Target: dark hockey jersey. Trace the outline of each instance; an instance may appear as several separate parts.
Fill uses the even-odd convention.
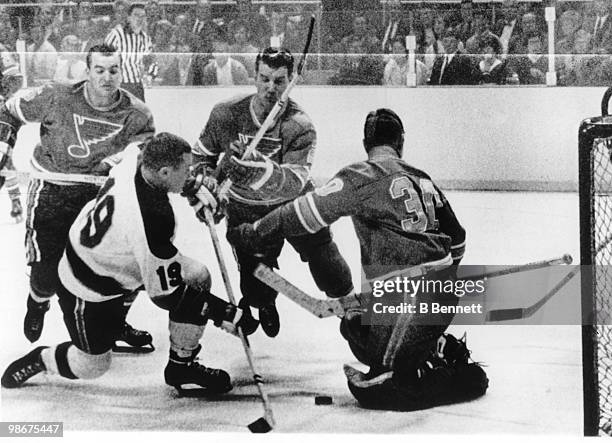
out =
[[[326,185],[304,195],[274,211],[259,221],[256,226],[257,232],[265,238],[285,237],[315,232],[344,216],[351,216],[360,243],[362,267],[368,280],[386,278],[409,268],[425,266],[429,268],[444,267],[461,259],[465,245],[465,232],[441,190],[435,186],[427,174],[409,165],[394,155],[387,154],[373,157],[366,161],[353,164],[342,169]]]
[[[85,95],[85,81],[74,85],[52,85],[19,91],[0,109],[0,121],[8,123],[18,129],[23,123],[40,122],[40,143],[35,148],[31,162],[35,169],[42,172],[76,173],[83,174],[90,173],[103,161],[113,165],[117,163],[115,156],[123,150],[129,143],[143,140],[154,133],[153,117],[144,103],[122,89],[117,103],[105,109],[96,108],[91,105]]]
[[[275,183],[275,187],[266,186],[265,189],[254,190],[247,186],[232,185],[229,193],[231,199],[248,205],[277,205],[291,200],[301,194],[304,188],[309,182],[309,175],[316,142],[316,132],[310,119],[293,100],[288,100],[286,107],[280,114],[257,147],[257,151],[281,167],[274,169],[274,174],[280,174],[282,177],[271,177],[268,182]],[[217,165],[220,155],[228,152],[230,143],[239,140],[248,145],[261,126],[252,108],[251,103],[254,95],[236,97],[218,104],[212,110],[207,123],[193,148],[194,162],[203,162],[209,167],[214,169]],[[220,181],[225,177],[222,169],[219,175]]]

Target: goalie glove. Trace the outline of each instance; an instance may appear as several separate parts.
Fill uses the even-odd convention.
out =
[[[219,188],[217,181],[212,177],[201,174],[195,176],[189,177],[186,181],[181,194],[187,198],[189,203],[195,212],[197,218],[202,222],[206,222],[205,211],[210,210],[213,215],[215,224],[219,222],[223,217],[224,205],[220,203],[216,196]]]
[[[264,256],[267,249],[266,244],[258,233],[255,224],[245,223],[228,229],[226,239],[234,246],[239,249],[244,249],[256,253],[257,256]]]
[[[230,147],[232,154],[229,160],[226,171],[227,175],[233,183],[243,186],[247,186],[254,190],[258,190],[270,179],[274,172],[274,163],[258,152],[254,151],[245,158],[242,158],[245,148],[243,143],[236,141],[231,144]]]

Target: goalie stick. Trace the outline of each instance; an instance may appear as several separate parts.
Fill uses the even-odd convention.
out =
[[[287,102],[290,93],[295,86],[303,70],[313,34],[315,19],[314,15],[311,17],[306,42],[299,62],[296,70],[290,82],[273,107],[262,124],[251,142],[245,150],[241,158],[244,159],[254,152],[263,137],[275,121],[276,118]],[[229,178],[221,183],[218,193],[221,196],[226,196],[232,183]]]
[[[509,308],[493,310],[487,312],[486,319],[487,322],[496,322],[529,318],[536,312],[561,289],[580,271],[580,266],[577,266],[572,270],[538,301],[530,306],[522,308]]]
[[[538,301],[532,305],[524,308],[512,308],[492,310],[487,313],[487,321],[495,322],[499,321],[516,320],[530,317],[538,310],[549,300],[579,272],[580,272],[581,267],[576,265],[576,268],[571,271],[554,287]],[[595,255],[599,254],[604,249],[609,246],[612,241],[612,233],[607,235],[603,242],[595,249]],[[611,91],[612,95],[612,88],[605,92]]]
[[[255,277],[277,291],[293,301],[307,311],[319,318],[334,316],[343,316],[348,309],[362,309],[360,297],[353,295],[327,300],[316,298],[306,293],[267,266],[260,264],[254,272]],[[489,311],[485,320],[493,322],[524,318],[532,315],[567,283],[579,271],[573,270],[563,280],[534,305],[526,308],[512,308]],[[469,277],[475,279],[493,278],[513,273],[537,269],[555,264],[570,264],[573,260],[568,253],[560,258],[511,267],[478,276]]]
[[[284,295],[309,312],[319,318],[323,318],[333,316],[343,316],[348,309],[361,309],[361,304],[359,299],[356,295],[352,295],[327,300],[316,298],[306,293],[297,287],[280,275],[266,265],[260,264],[254,272],[254,276],[278,292]]]
[[[465,276],[458,276],[458,279],[465,280],[484,280],[491,278],[498,277],[514,273],[524,272],[538,269],[554,265],[571,264],[573,260],[570,254],[564,254],[563,256],[556,258],[529,263],[521,265],[511,266],[477,275]]]
[[[266,433],[273,429],[275,425],[273,414],[268,397],[263,387],[264,379],[255,369],[253,357],[249,342],[242,332],[241,328],[237,328],[238,334],[243,346],[247,359],[250,368],[261,398],[264,410],[264,415],[247,426],[252,433]],[[219,265],[223,280],[230,303],[236,305],[236,301],[233,292],[229,276],[222,253],[219,239],[215,227],[213,215],[208,206],[204,212],[216,255]]]

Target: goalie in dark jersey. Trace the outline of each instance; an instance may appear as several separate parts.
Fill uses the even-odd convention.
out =
[[[70,230],[66,248],[59,265],[58,298],[71,341],[51,347],[40,346],[8,366],[1,380],[3,388],[18,388],[30,378],[42,372],[57,374],[68,379],[101,377],[111,365],[111,349],[117,335],[123,328],[122,295],[143,286],[154,303],[169,312],[170,354],[164,374],[166,383],[180,390],[186,385],[195,384],[205,389],[206,393],[224,393],[232,388],[229,375],[223,370],[204,367],[196,361],[205,324],[210,319],[233,334],[239,326],[245,335],[252,333],[258,324],[238,308],[210,294],[210,275],[205,265],[181,254],[173,244],[176,224],[168,193],[182,192],[191,164],[191,147],[184,139],[167,133],[161,133],[143,142],[142,152],[134,143],[126,149],[124,160],[113,170],[96,197],[83,208]]]
[[[0,109],[0,169],[5,167],[15,143],[19,128],[26,123],[40,122],[40,143],[35,147],[31,163],[33,168],[39,172],[105,175],[121,159],[121,152],[129,143],[141,141],[154,133],[153,117],[145,104],[129,93],[118,88],[121,81],[119,53],[105,44],[91,47],[87,57],[88,80],[71,86],[56,84],[18,91]],[[57,266],[64,248],[69,228],[83,206],[95,197],[99,189],[97,185],[32,179],[29,185],[27,198],[26,243],[27,263],[30,267],[30,290],[27,301],[27,310],[24,322],[24,334],[31,343],[37,341],[42,333],[45,314],[58,287]],[[147,332],[134,329],[126,322],[118,338],[133,346],[139,347],[151,343],[151,337]],[[125,294],[125,315],[136,294]]]
[[[258,219],[280,205],[292,200],[313,188],[309,175],[316,144],[316,132],[310,118],[293,100],[289,99],[251,157],[241,161],[245,147],[251,141],[272,108],[287,87],[293,72],[294,58],[287,50],[267,48],[256,57],[256,81],[257,93],[239,97],[219,103],[213,108],[206,125],[193,149],[194,159],[200,166],[195,171],[208,173],[208,186],[215,188],[210,175],[217,167],[219,183],[228,177],[232,180],[227,209],[227,222],[230,227]],[[314,233],[305,232],[287,240],[307,263],[318,287],[330,297],[340,297],[352,293],[353,287],[349,268],[332,239],[330,231],[325,227]],[[278,268],[277,260],[283,246],[283,239],[271,239],[265,254],[254,256],[251,251],[237,246],[234,250],[240,271],[241,305],[259,308],[259,319],[265,333],[272,338],[279,333],[280,323],[275,304],[276,292],[251,275],[260,262]],[[225,154],[225,159],[217,166],[220,154]]]
[[[253,224],[244,224],[230,230],[227,237],[234,243],[254,251],[264,249],[269,241],[318,231],[344,216],[351,216],[360,243],[362,267],[368,282],[388,280],[403,276],[444,280],[454,278],[454,266],[461,260],[465,246],[465,232],[443,194],[426,173],[410,166],[401,159],[404,141],[403,124],[392,110],[380,109],[367,115],[364,131],[364,144],[369,160],[345,167],[324,186],[297,198],[293,203],[282,206]],[[397,410],[416,410],[484,395],[489,381],[480,366],[470,361],[465,341],[444,333],[453,315],[403,314],[387,317],[385,321],[372,321],[372,311],[351,310],[341,319],[341,331],[356,357],[371,369],[367,375],[346,364],[345,370],[350,390],[364,407]],[[445,295],[447,304],[457,304],[457,298]]]

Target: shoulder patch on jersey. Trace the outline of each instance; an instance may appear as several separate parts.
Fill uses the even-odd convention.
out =
[[[314,192],[318,195],[323,197],[342,190],[344,186],[344,182],[340,178],[336,177],[329,181],[328,183],[321,187],[314,190]]]

